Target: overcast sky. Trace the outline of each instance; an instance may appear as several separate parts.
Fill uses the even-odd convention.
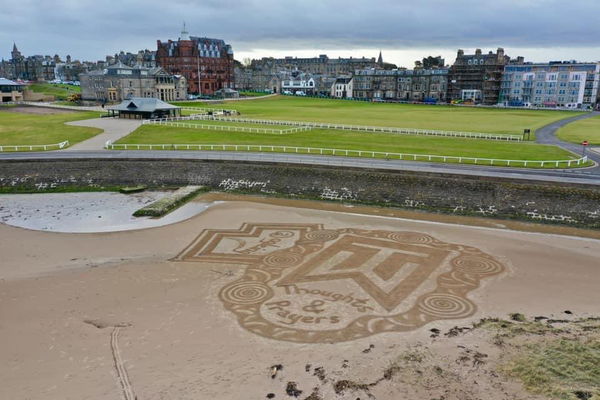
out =
[[[485,51],[503,46],[509,56],[523,55],[530,61],[567,60],[600,61],[600,0],[394,0],[236,0],[122,0],[118,1],[98,0],[24,0],[16,1],[0,0],[0,58],[9,59],[13,40],[24,55],[47,54],[71,55],[74,59],[97,60],[121,50],[135,52],[141,49],[156,49],[156,40],[178,39],[184,19],[191,35],[221,38],[233,46],[236,60],[266,56],[314,56],[325,53],[331,56],[362,56],[375,57],[381,48],[385,61],[411,68],[414,60],[430,55],[443,55],[451,65],[459,47],[471,52],[478,46]]]

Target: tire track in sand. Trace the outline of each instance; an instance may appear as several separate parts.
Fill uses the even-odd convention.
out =
[[[131,384],[125,367],[122,359],[120,349],[118,343],[118,339],[121,328],[120,326],[115,326],[111,334],[111,349],[115,367],[122,387],[124,398],[126,400],[136,400],[137,398],[135,394]]]

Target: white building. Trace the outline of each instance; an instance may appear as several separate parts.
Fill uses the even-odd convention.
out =
[[[294,93],[299,92],[303,92],[306,94],[313,94],[315,89],[315,80],[308,74],[303,73],[299,73],[285,78],[281,81],[281,90],[284,94],[287,91]]]
[[[598,92],[600,76],[600,63],[578,63],[574,61],[556,62],[534,64],[512,65],[505,66],[499,100],[499,104],[510,106],[562,107],[571,108],[584,108],[595,107],[598,102]]]
[[[342,98],[352,98],[353,90],[353,81],[352,77],[338,77],[332,85],[331,88],[331,94],[330,92],[331,97]]]

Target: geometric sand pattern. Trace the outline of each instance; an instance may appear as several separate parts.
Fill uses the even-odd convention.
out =
[[[206,230],[178,256],[176,260],[246,265],[243,277],[224,286],[218,294],[226,309],[234,313],[243,328],[267,338],[304,343],[332,343],[357,339],[380,333],[410,331],[435,320],[464,318],[475,314],[476,306],[466,295],[480,286],[481,279],[500,274],[506,270],[505,266],[493,257],[474,247],[443,242],[423,233],[413,232],[353,229],[324,229],[321,224],[246,224],[237,230]]]

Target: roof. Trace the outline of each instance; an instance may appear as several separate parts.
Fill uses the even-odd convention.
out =
[[[124,64],[120,61],[118,61],[118,63],[108,66],[107,69],[128,69],[130,70],[134,68],[128,66]]]
[[[335,82],[337,84],[347,84],[353,79],[350,77],[338,77]]]
[[[23,84],[15,82],[5,78],[1,78],[0,76],[0,86],[23,86]]]
[[[124,101],[118,105],[107,108],[111,110],[124,111],[151,112],[158,110],[176,109],[180,109],[180,107],[174,106],[156,98],[148,98],[134,97]]]

